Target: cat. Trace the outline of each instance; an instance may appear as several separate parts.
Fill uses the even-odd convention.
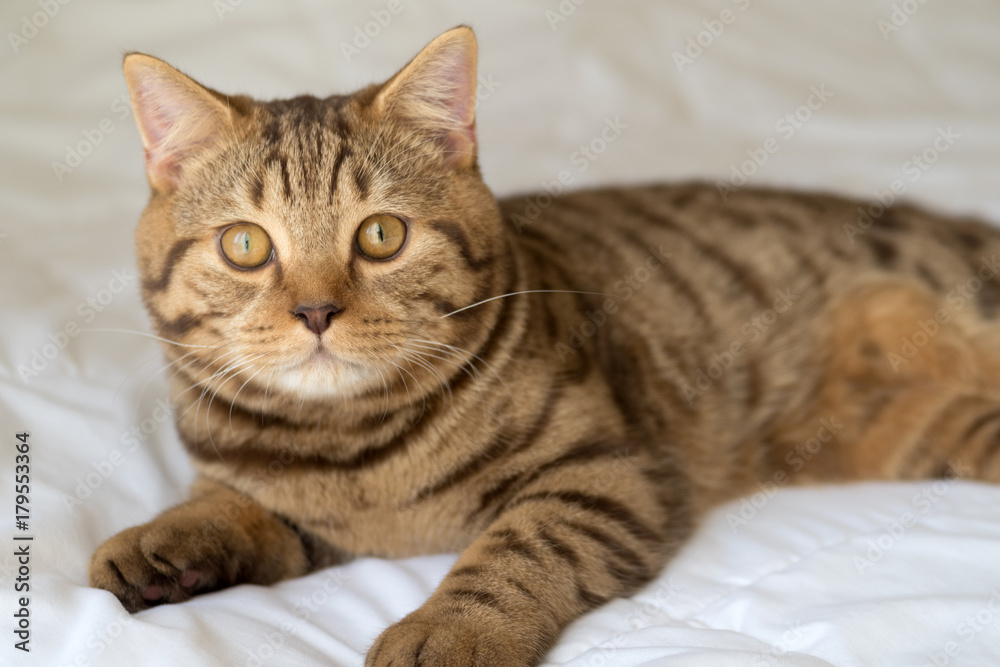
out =
[[[476,40],[462,25],[439,36],[391,79],[349,95],[264,102],[215,92],[149,55],[129,54],[123,66],[143,144],[151,197],[135,231],[144,302],[170,362],[177,431],[198,473],[190,500],[107,540],[92,556],[89,581],[134,611],[240,583],[269,584],[361,555],[393,558],[447,551],[462,555],[426,604],[384,631],[367,654],[366,665],[535,665],[569,622],[605,602],[635,592],[659,573],[708,509],[768,484],[957,477],[994,481],[1000,477],[1000,348],[997,232],[979,221],[946,218],[900,203],[858,221],[858,202],[830,195],[745,187],[725,195],[706,184],[650,185],[495,199],[478,171],[475,123]]]

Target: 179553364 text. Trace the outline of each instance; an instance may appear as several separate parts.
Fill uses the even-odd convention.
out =
[[[13,548],[15,561],[15,573],[13,579],[15,606],[13,617],[14,649],[30,652],[30,569],[31,547],[33,538],[29,533],[30,507],[30,452],[29,433],[23,432],[15,434],[14,449],[15,462],[14,473],[14,526],[18,531],[13,537]]]

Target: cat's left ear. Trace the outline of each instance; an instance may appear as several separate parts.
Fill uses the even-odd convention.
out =
[[[428,132],[438,141],[446,164],[458,168],[474,166],[476,159],[475,108],[477,80],[477,42],[472,29],[467,26],[459,26],[440,35],[428,45],[408,64],[381,88],[374,102],[375,109],[381,113],[387,113]]]
[[[156,190],[168,192],[175,190],[180,184],[186,167],[218,141],[225,128],[232,123],[231,111],[218,95],[161,60],[144,54],[132,53],[125,57],[124,72],[146,155],[146,168],[151,186]]]

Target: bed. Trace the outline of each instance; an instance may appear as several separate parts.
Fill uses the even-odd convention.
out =
[[[0,615],[0,664],[56,667],[99,665],[358,665],[379,631],[421,604],[455,561],[454,553],[401,560],[363,559],[268,588],[242,586],[129,616],[109,593],[86,587],[89,556],[104,539],[182,500],[193,475],[171,424],[161,357],[140,302],[131,231],[147,195],[139,142],[120,69],[121,54],[134,49],[158,55],[216,89],[265,97],[343,92],[389,76],[437,33],[462,22],[474,26],[480,39],[479,134],[483,175],[499,195],[541,188],[569,169],[571,187],[696,177],[727,187],[747,183],[833,190],[877,202],[898,181],[907,200],[1000,223],[1000,39],[1000,6],[973,0],[814,3],[744,0],[607,3],[561,0],[496,4],[221,0],[154,2],[40,0],[2,5],[3,61],[0,258],[3,309],[0,327]],[[903,484],[865,483],[833,488],[762,488],[758,494],[717,509],[658,579],[632,598],[614,601],[573,623],[545,659],[544,665],[708,665],[1000,665],[1000,489],[964,480]],[[17,433],[29,432],[31,498],[24,531],[17,528],[15,486]]]

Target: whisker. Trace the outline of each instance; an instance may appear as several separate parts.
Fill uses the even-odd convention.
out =
[[[266,384],[264,397],[262,403],[262,413],[267,407],[267,403],[269,395],[269,387],[276,367],[273,364]]]
[[[437,352],[446,352],[458,357],[457,353],[446,350],[442,350],[427,346],[418,345],[419,349],[415,350],[411,348],[403,346],[398,346],[402,349],[427,357],[433,358],[451,364],[464,372],[478,384],[482,380],[477,368],[464,363],[460,364],[452,359],[428,352],[427,350],[433,350]]]
[[[127,333],[151,338],[175,345],[182,347],[203,348],[217,348],[221,346],[186,344],[174,341],[141,331],[121,329],[89,328],[82,328],[78,331],[85,332]]]
[[[475,366],[467,367],[470,365],[464,363],[460,365],[454,361],[441,356],[418,350],[414,350],[404,346],[400,346],[400,349],[416,354],[423,357],[429,357],[449,363],[457,367],[468,375],[473,381],[480,398],[480,404],[485,409],[486,402],[481,383],[481,377]],[[446,383],[446,379],[440,374],[442,384]]]
[[[178,398],[192,389],[203,385],[203,390],[199,396],[184,412],[181,416],[185,415],[193,408],[197,408],[195,418],[196,424],[200,410],[201,403],[216,381],[228,374],[229,370],[242,361],[242,356],[238,359],[227,362],[222,368],[214,372],[207,378],[195,382],[176,397]],[[225,357],[235,354],[239,354],[237,350],[231,350],[215,358],[209,365],[216,363]]]
[[[497,379],[504,387],[508,394],[512,394],[510,388],[492,365],[480,356],[466,349],[436,341],[424,339],[408,338],[411,343],[421,343],[428,344],[432,346],[441,346],[458,354],[468,355],[468,357],[482,363]],[[475,368],[474,363],[471,367]]]
[[[232,423],[232,412],[239,394],[247,384],[251,382],[251,381],[266,368],[262,367],[252,375],[243,383],[230,402],[229,419],[229,426],[231,432],[235,439],[235,432]]]
[[[223,461],[226,461],[214,442],[214,438],[211,431],[211,423],[209,416],[212,404],[214,399],[222,388],[231,377],[235,377],[246,368],[253,366],[253,362],[265,355],[258,355],[248,359],[245,357],[230,366],[230,371],[224,374],[220,380],[216,385],[206,409],[207,429],[210,442],[213,448]],[[196,423],[198,413],[196,411]]]
[[[127,380],[143,367],[155,359],[159,358],[162,356],[158,353],[151,356],[137,366],[126,375],[119,384],[113,396],[111,403],[113,406],[116,401],[117,397]]]
[[[151,375],[144,384],[137,399],[137,403],[141,402],[143,396],[149,385],[157,375],[164,372],[172,366],[178,363],[189,356],[196,354],[197,351],[190,351],[177,359],[163,366],[162,368]],[[179,372],[198,359],[193,359],[192,361],[180,368],[177,372]]]
[[[442,391],[447,390],[449,401],[449,407],[454,408],[454,397],[451,388],[443,374],[431,364],[420,358],[420,353],[413,350],[405,351],[399,350],[403,352],[402,358],[409,362],[415,363],[425,369],[438,380],[439,387]],[[411,354],[416,356],[411,358]]]
[[[175,396],[175,400],[178,399],[189,391],[195,388],[211,382],[216,376],[219,371],[214,371],[209,377],[204,379],[195,381],[186,389]],[[236,353],[234,349],[216,356],[211,362],[205,364],[209,367],[217,363],[226,357]],[[197,358],[190,361],[182,367],[176,370],[172,378],[188,367],[197,362]]]
[[[379,424],[383,423],[388,414],[389,406],[389,389],[385,379],[381,371],[377,366],[372,366],[379,375],[384,395],[384,402],[382,414]]]
[[[413,401],[408,386],[408,384],[402,374],[405,371],[414,381],[419,388],[419,383],[416,378],[410,370],[404,369],[393,361],[387,354],[383,354],[380,358],[389,363],[395,367],[403,384],[407,394],[407,400],[410,405]],[[422,411],[426,410],[426,396],[421,392],[422,404]],[[398,350],[401,349],[384,336],[380,337]]]
[[[583,291],[567,290],[525,290],[496,296],[488,298],[453,311],[440,317],[442,319],[491,301],[512,296],[524,294],[543,293],[560,293],[579,294],[603,296],[608,296],[607,294]]]

